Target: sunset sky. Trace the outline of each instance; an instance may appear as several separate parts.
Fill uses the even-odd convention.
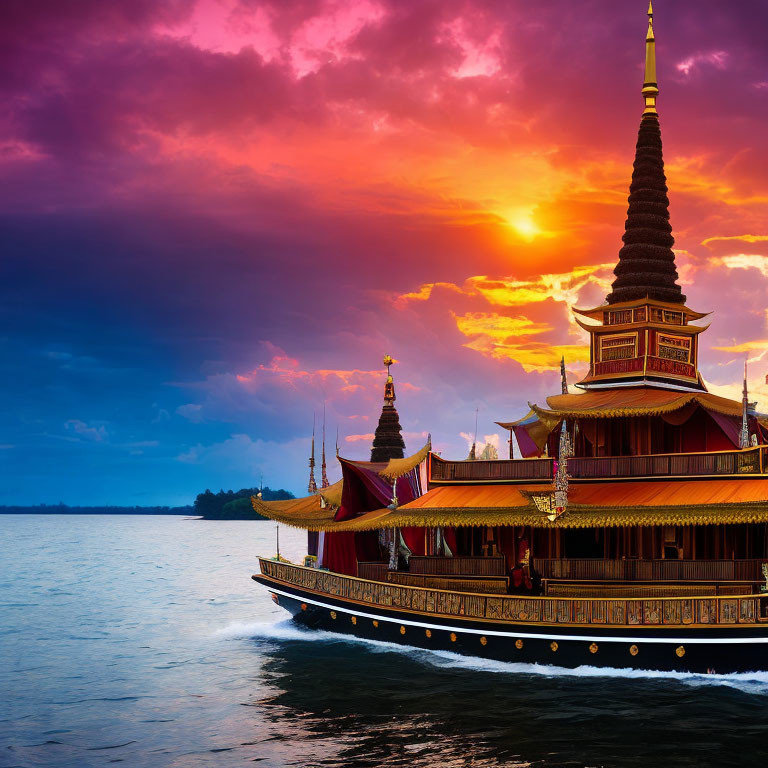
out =
[[[584,374],[587,349],[568,307],[602,304],[618,257],[641,104],[647,0],[513,0],[322,2],[315,0],[5,0],[0,9],[0,164],[3,243],[0,255],[0,503],[188,504],[200,490],[267,485],[304,493],[313,413],[326,408],[331,456],[338,426],[341,455],[367,459],[383,393],[382,355],[396,357],[397,404],[409,452],[422,446],[429,431],[443,456],[464,458],[478,408],[480,439],[506,440],[493,421],[516,419],[559,389],[558,359],[565,354],[571,383]],[[701,369],[710,391],[739,398],[744,358],[750,357],[750,392],[768,410],[768,45],[768,5],[762,0],[659,0],[655,3],[660,115],[678,268],[690,308],[713,313],[702,340]]]

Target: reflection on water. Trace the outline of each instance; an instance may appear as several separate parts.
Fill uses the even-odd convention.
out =
[[[187,521],[177,518],[81,518],[0,516],[0,766],[87,768],[120,762],[141,768],[238,765],[287,766],[478,766],[680,766],[765,765],[768,761],[768,675],[699,676],[585,668],[574,670],[486,661],[311,632],[295,626],[250,578],[257,553],[273,553],[274,525],[268,523]],[[281,551],[296,561],[305,544],[301,531],[281,531]]]
[[[287,624],[249,628],[265,679],[270,680],[270,695],[254,702],[254,707],[279,733],[288,723],[296,735],[312,744],[311,764],[324,766],[361,765],[455,766],[600,765],[612,766],[659,765],[674,757],[674,765],[764,765],[768,754],[768,713],[768,675],[713,677],[678,674],[678,681],[656,673],[609,671],[595,669],[567,670],[468,659],[451,654],[399,649],[387,644],[341,640],[328,633],[310,633]],[[245,626],[234,634],[250,634]]]

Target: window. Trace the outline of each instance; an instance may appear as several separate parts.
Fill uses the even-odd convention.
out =
[[[686,363],[690,362],[691,342],[690,338],[659,334],[657,338],[657,357]]]
[[[622,310],[618,311],[610,311],[604,314],[604,322],[608,325],[615,325],[632,323],[632,316],[633,318],[632,310]]]
[[[605,336],[600,338],[600,362],[633,358],[637,356],[636,352],[637,336],[634,334],[631,335],[613,336]]]
[[[651,321],[661,323],[673,325],[683,325],[683,312],[667,310],[656,307],[650,307],[650,313]]]

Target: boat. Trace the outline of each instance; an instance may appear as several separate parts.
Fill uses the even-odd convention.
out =
[[[327,483],[324,439],[321,488],[314,481],[314,437],[308,497],[275,503],[253,498],[254,509],[268,519],[308,530],[308,555],[302,565],[264,556],[253,579],[270,591],[274,601],[307,627],[382,641],[497,660],[571,667],[588,666],[719,674],[768,670],[768,422],[748,399],[746,368],[741,402],[710,393],[697,367],[704,314],[690,309],[678,283],[658,113],[653,10],[649,8],[642,114],[636,147],[623,242],[610,292],[601,306],[572,311],[590,340],[590,365],[577,393],[570,393],[565,361],[561,363],[561,390],[517,420],[497,422],[509,435],[509,458],[477,458],[475,446],[467,459],[450,461],[432,451],[430,441],[414,455],[405,456],[389,356],[382,409],[369,463],[340,458],[342,481]]]

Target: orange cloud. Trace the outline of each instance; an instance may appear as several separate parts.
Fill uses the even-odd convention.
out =
[[[700,244],[707,246],[711,243],[729,241],[741,241],[750,243],[754,243],[768,241],[768,235],[759,235],[743,234],[745,235],[723,236],[715,236],[704,239]]]
[[[507,307],[516,307],[545,301],[551,299],[572,306],[578,303],[579,293],[589,285],[594,285],[607,292],[613,277],[611,272],[613,263],[579,266],[566,273],[552,274],[544,274],[533,280],[517,280],[510,277],[495,279],[485,276],[475,276],[467,278],[461,286],[451,283],[427,283],[422,285],[418,291],[402,294],[396,298],[396,305],[402,306],[409,301],[425,301],[430,299],[435,288],[443,288],[468,296],[479,296],[485,299],[489,304]]]
[[[548,323],[537,323],[525,317],[510,317],[492,313],[488,314],[477,312],[455,317],[459,331],[472,340],[462,345],[494,359],[511,359],[520,364],[526,372],[541,370],[550,370],[559,364],[561,357],[566,357],[570,363],[577,362],[587,362],[589,358],[589,345],[559,345],[537,340],[517,341],[521,337],[531,336],[553,331],[553,326]]]
[[[353,434],[345,436],[344,440],[347,442],[358,442],[362,441],[367,442],[371,442],[374,438],[374,433],[367,433],[365,434]]]

